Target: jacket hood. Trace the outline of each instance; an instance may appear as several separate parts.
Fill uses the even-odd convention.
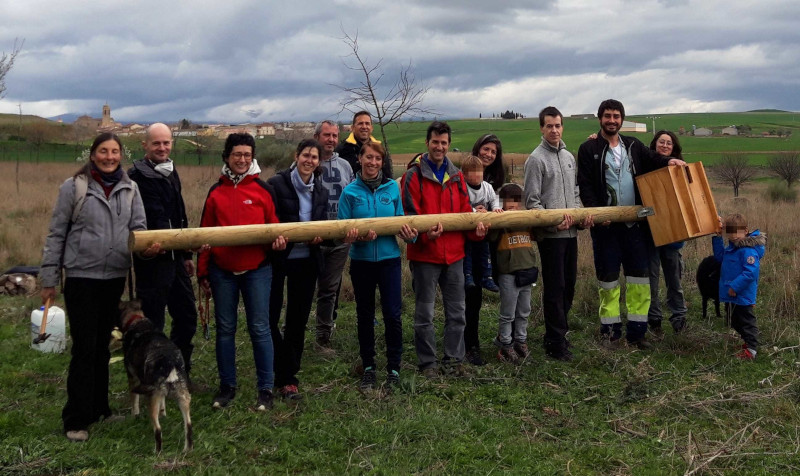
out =
[[[144,177],[151,179],[155,179],[159,178],[166,179],[165,176],[155,171],[155,169],[146,164],[146,159],[142,159],[134,162],[133,164],[133,168],[140,172]]]
[[[759,255],[759,259],[763,257],[765,253],[766,239],[766,235],[761,233],[759,230],[755,230],[738,242],[729,242],[733,247],[738,248],[750,247],[755,249]]]
[[[351,132],[345,141],[346,142],[348,143],[357,145],[359,143],[358,142],[353,133]],[[380,141],[376,139],[371,135],[370,136],[370,141],[373,142],[377,143],[381,143]]]
[[[427,160],[422,160],[423,158],[427,159],[428,153],[420,153],[414,157],[407,167],[409,169],[416,167],[420,169],[420,171],[425,178],[438,182]],[[447,167],[445,173],[445,182],[450,180],[457,179],[460,170],[455,165],[446,155]]]

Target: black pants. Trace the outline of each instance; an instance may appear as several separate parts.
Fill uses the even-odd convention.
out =
[[[758,328],[756,322],[756,318],[753,305],[747,306],[739,305],[731,303],[725,303],[725,307],[726,317],[730,320],[732,328],[741,336],[748,348],[758,350]]]
[[[67,381],[67,401],[62,412],[64,432],[70,431],[87,430],[88,426],[101,418],[111,415],[108,398],[109,384],[109,349],[110,333],[119,318],[119,302],[124,289],[125,277],[105,280],[82,278],[66,278],[64,293],[68,319],[72,338],[71,356]]]
[[[465,289],[465,317],[464,340],[466,351],[476,351],[480,349],[479,326],[480,311],[483,303],[482,296],[483,298],[482,288],[480,284],[484,276],[484,267],[480,260],[472,260],[472,273],[474,281],[479,285]]]
[[[299,384],[296,375],[300,368],[304,347],[305,331],[313,301],[318,272],[317,263],[313,257],[287,260],[282,263],[276,263],[273,267],[273,277],[271,286],[269,319],[274,351],[275,388]],[[284,281],[286,285],[287,298],[285,313],[285,329],[282,334],[279,323],[284,303]]]
[[[568,324],[568,314],[571,308],[574,296],[577,273],[577,238],[552,238],[543,240],[537,243],[540,256],[543,287],[543,308],[545,327],[543,345],[546,353],[555,355],[563,353],[567,349],[568,343],[566,335],[569,329]]]
[[[163,330],[165,325],[165,308],[169,310],[172,320],[170,338],[180,350],[186,366],[187,374],[191,368],[191,357],[193,349],[192,341],[197,329],[197,313],[194,292],[190,278],[185,269],[183,259],[170,260],[158,259],[148,260],[134,259],[134,266],[136,277],[136,287],[137,297],[142,301],[142,310],[145,316],[152,321],[159,330]]]
[[[357,326],[360,354],[364,368],[375,367],[375,326],[374,322],[376,313],[375,296],[376,287],[380,292],[381,307],[385,331],[387,371],[395,370],[399,372],[402,354],[402,324],[401,259],[397,257],[374,262],[359,260],[351,260],[350,275],[356,302],[357,316]]]

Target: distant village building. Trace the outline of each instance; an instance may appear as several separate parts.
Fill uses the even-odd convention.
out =
[[[647,128],[646,124],[629,121],[623,121],[622,127],[620,128],[620,132],[641,132],[639,133],[647,132]]]
[[[712,136],[713,132],[711,129],[705,128],[699,127],[701,128],[696,128],[694,131],[694,136],[703,137],[708,137]]]
[[[276,132],[275,124],[270,123],[264,123],[256,125],[256,133],[258,137],[267,136],[275,136]]]
[[[596,115],[592,114],[574,114],[570,116],[570,118],[579,119],[594,119]]]
[[[74,125],[80,128],[84,128],[101,132],[121,130],[122,125],[114,120],[111,116],[111,110],[109,104],[104,104],[102,108],[102,117],[99,119],[93,118],[87,115],[84,115],[75,120]]]
[[[737,136],[738,134],[738,130],[736,126],[731,126],[729,127],[723,128],[721,132],[723,134],[721,135]]]

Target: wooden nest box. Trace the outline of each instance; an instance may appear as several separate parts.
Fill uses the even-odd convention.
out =
[[[652,232],[654,243],[658,246],[712,234],[718,231],[718,213],[702,163],[698,162],[680,166],[669,166],[635,177],[643,205],[654,208],[655,214],[646,218]]]

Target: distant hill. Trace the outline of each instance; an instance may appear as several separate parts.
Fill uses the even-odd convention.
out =
[[[68,114],[64,114],[48,118],[49,120],[56,121],[60,120],[64,123],[72,123],[78,118],[85,114],[67,113]]]
[[[0,113],[0,125],[16,125],[20,123],[20,116],[17,114],[4,114]],[[32,115],[22,115],[21,120],[22,123],[25,124],[36,122],[52,122],[47,119],[38,116]]]
[[[751,113],[787,113],[792,112],[778,109],[757,109],[755,110],[746,111],[746,112]]]

